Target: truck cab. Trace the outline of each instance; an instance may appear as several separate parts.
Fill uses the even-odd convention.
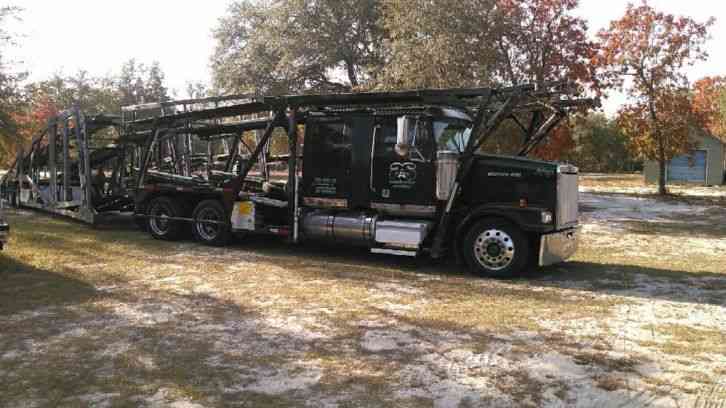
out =
[[[302,229],[305,237],[371,246],[371,252],[413,256],[432,252],[439,217],[449,208],[455,226],[446,233],[445,246],[439,252],[453,252],[475,272],[485,276],[510,276],[528,265],[548,265],[568,259],[577,249],[578,202],[577,191],[577,169],[572,166],[513,156],[488,155],[478,152],[473,157],[470,173],[454,194],[453,190],[474,125],[467,113],[450,107],[431,106],[414,110],[378,112],[374,114],[319,114],[310,116],[306,123],[301,194],[304,206]]]

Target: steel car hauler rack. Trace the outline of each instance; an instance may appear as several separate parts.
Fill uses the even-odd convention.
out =
[[[111,212],[133,210],[133,192],[127,188],[132,186],[138,164],[139,147],[121,141],[120,120],[118,116],[107,115],[87,116],[77,108],[63,112],[50,119],[47,126],[33,139],[27,154],[21,151],[11,169],[0,181],[0,196],[15,206],[36,209],[95,225],[100,214]]]
[[[321,240],[365,247],[376,253],[410,256],[426,253],[437,259],[451,253],[481,276],[509,277],[529,265],[548,265],[565,260],[576,251],[578,218],[578,170],[573,166],[525,158],[572,110],[591,108],[597,101],[579,98],[566,83],[496,89],[485,88],[349,94],[213,98],[128,107],[123,110],[125,137],[144,142],[135,195],[136,217],[154,238],[176,240],[191,232],[196,239],[210,245],[224,245],[232,233],[262,233],[282,235],[292,243]],[[521,137],[521,149],[516,157],[482,154],[481,148],[506,120]]]

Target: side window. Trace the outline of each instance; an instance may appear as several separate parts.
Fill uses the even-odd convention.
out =
[[[386,118],[386,119],[379,122],[374,128],[375,146],[375,157],[390,156],[396,153],[394,150],[397,138],[397,127],[395,119]]]
[[[345,197],[349,194],[351,187],[352,132],[350,125],[339,119],[334,121],[323,120],[307,124],[304,147],[305,152],[304,159],[304,176],[306,193],[314,196],[325,197]]]
[[[434,136],[438,144],[438,150],[448,150],[460,153],[466,149],[472,130],[467,124],[453,121],[436,121],[433,125]]]
[[[273,133],[268,143],[269,156],[265,166],[267,166],[266,171],[270,179],[279,182],[286,182],[289,170],[289,164],[288,159],[290,146],[287,131],[283,128],[278,127],[274,129]]]
[[[375,157],[391,157],[395,155],[395,147],[397,139],[397,123],[395,117],[387,117],[382,119],[374,129],[376,141],[375,152]],[[431,129],[431,122],[425,118],[419,119],[415,130],[416,134],[414,141],[414,145],[418,153],[412,152],[416,159],[420,159],[427,160],[432,158],[435,146]]]
[[[332,160],[333,162],[347,165],[350,161],[351,157],[352,143],[352,133],[350,127],[344,123],[339,122],[335,123],[318,123],[313,135],[308,135],[308,137],[312,136],[312,140],[308,141],[316,147],[314,154],[322,159]]]

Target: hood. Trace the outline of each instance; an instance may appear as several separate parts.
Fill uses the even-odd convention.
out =
[[[488,167],[499,168],[520,169],[528,173],[534,173],[546,177],[556,176],[561,163],[528,158],[526,157],[498,155],[484,154],[477,154],[477,162]]]

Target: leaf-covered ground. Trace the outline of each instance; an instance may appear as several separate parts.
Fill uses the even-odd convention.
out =
[[[0,257],[0,407],[102,406],[197,407],[238,406],[465,406],[701,406],[726,400],[726,208],[717,200],[690,200],[685,186],[683,196],[664,200],[639,192],[621,191],[638,184],[636,179],[599,176],[583,179],[582,205],[583,239],[579,254],[568,264],[536,271],[514,281],[480,280],[463,273],[453,262],[397,259],[339,247],[292,247],[268,238],[248,238],[224,249],[209,249],[190,242],[170,243],[154,241],[122,219],[111,220],[110,226],[97,229],[25,211],[11,211],[13,240]]]

